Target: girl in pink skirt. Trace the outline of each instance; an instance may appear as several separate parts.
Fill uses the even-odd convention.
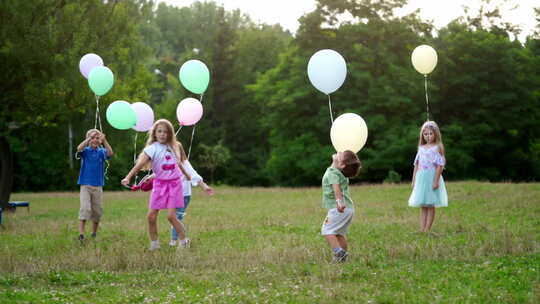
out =
[[[121,182],[125,187],[129,184],[132,177],[142,169],[149,169],[151,162],[151,167],[155,175],[153,182],[153,186],[149,202],[148,220],[149,226],[149,234],[151,241],[150,250],[155,250],[160,247],[158,239],[157,222],[157,215],[161,209],[167,209],[168,213],[167,218],[180,237],[180,241],[179,248],[189,247],[189,239],[186,238],[183,224],[176,218],[176,208],[184,207],[182,183],[181,178],[183,173],[189,181],[191,179],[182,166],[180,162],[180,155],[179,144],[176,140],[174,130],[172,125],[167,119],[160,119],[154,123],[148,134],[148,138],[146,146],[140,155],[136,164]]]

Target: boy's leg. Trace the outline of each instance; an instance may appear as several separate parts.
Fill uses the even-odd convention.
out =
[[[84,239],[85,229],[85,225],[86,221],[90,219],[91,215],[91,195],[89,191],[87,186],[81,185],[80,188],[80,199],[79,222],[79,238],[80,240]]]
[[[79,220],[79,233],[80,235],[84,235],[85,231],[85,224],[86,220]]]
[[[340,247],[346,251],[348,251],[348,245],[347,240],[345,235],[336,235],[336,237]]]
[[[324,236],[327,242],[332,249],[340,248],[341,247],[339,243],[338,239],[336,235],[326,235]]]
[[[93,223],[93,231],[92,236],[95,237],[99,226],[100,219],[103,213],[102,200],[103,202],[103,192],[102,187],[94,187],[94,189],[92,189],[91,196],[92,219]]]
[[[157,224],[157,216],[160,210],[156,209],[149,209],[147,216],[149,227],[149,236],[152,242],[153,241],[157,241],[158,237]]]
[[[336,263],[337,262],[345,262],[348,254],[347,255],[346,247],[342,247],[340,240],[341,235],[325,235],[325,238],[332,249],[333,256],[332,261],[332,262]]]
[[[93,231],[92,236],[95,237],[96,237],[97,232],[99,225],[99,221],[95,222],[93,222]]]

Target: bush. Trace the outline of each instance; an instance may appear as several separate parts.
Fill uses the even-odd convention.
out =
[[[384,183],[388,183],[393,184],[402,182],[401,181],[401,175],[395,171],[393,170],[389,170],[388,173],[387,177],[384,179]]]

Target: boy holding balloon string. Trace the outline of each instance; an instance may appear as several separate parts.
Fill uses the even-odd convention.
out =
[[[333,255],[333,262],[345,262],[348,255],[348,245],[346,235],[354,214],[354,205],[349,192],[349,178],[356,176],[361,166],[360,161],[355,153],[348,150],[332,155],[332,164],[327,169],[322,179],[322,190],[323,194],[322,201],[323,207],[328,209],[327,215],[322,225],[321,232],[331,248]]]
[[[77,148],[78,154],[82,161],[79,177],[77,182],[80,186],[80,200],[79,223],[79,240],[84,242],[85,226],[86,220],[92,220],[93,224],[92,237],[95,238],[103,211],[102,206],[102,202],[103,192],[102,188],[104,184],[105,161],[109,159],[113,154],[112,148],[106,139],[105,135],[96,129],[89,129],[86,134],[86,139],[79,144]],[[103,144],[104,148],[100,146]]]

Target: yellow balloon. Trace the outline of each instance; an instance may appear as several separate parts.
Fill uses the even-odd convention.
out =
[[[421,45],[416,47],[412,53],[411,58],[412,63],[415,69],[420,73],[426,75],[432,72],[436,66],[438,57],[436,52],[431,46],[425,45]]]
[[[362,149],[366,142],[368,134],[367,125],[360,115],[352,113],[346,113],[341,115],[333,122],[330,133],[331,140],[334,147],[338,152],[342,152],[346,150],[350,150],[356,153]]]

